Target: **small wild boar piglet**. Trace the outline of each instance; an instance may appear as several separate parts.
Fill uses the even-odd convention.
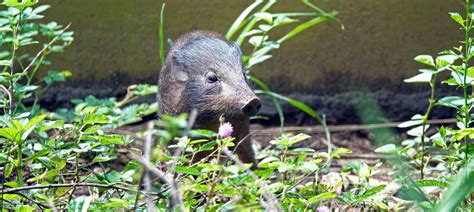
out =
[[[159,108],[159,115],[169,114],[174,115],[182,113],[190,113],[194,108],[197,112],[197,117],[193,128],[217,131],[219,127],[219,117],[224,116],[226,121],[230,121],[234,128],[232,136],[236,138],[235,143],[240,143],[234,151],[243,163],[250,163],[256,168],[256,161],[249,135],[249,116],[255,115],[261,107],[261,102],[251,89],[246,78],[243,64],[241,51],[237,44],[231,41],[227,41],[223,36],[215,32],[201,31],[194,31],[183,35],[176,40],[166,59],[159,76],[159,92],[158,96]],[[201,159],[207,155],[199,154],[194,161]]]

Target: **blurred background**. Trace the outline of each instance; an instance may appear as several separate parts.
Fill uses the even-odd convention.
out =
[[[326,115],[330,124],[360,123],[354,111],[354,103],[369,98],[374,98],[390,121],[406,120],[414,114],[424,112],[427,106],[428,87],[404,83],[403,79],[415,75],[421,66],[412,59],[419,54],[437,54],[440,49],[449,49],[455,40],[463,40],[463,33],[449,17],[448,11],[462,11],[462,0],[399,0],[395,1],[365,0],[312,1],[326,11],[337,10],[340,23],[329,21],[311,28],[285,43],[273,53],[273,58],[252,68],[251,73],[267,84],[273,90],[306,103],[318,112]],[[180,0],[165,1],[147,0],[47,0],[43,2],[53,7],[45,12],[47,21],[55,20],[64,25],[72,23],[70,30],[75,31],[75,40],[67,50],[67,54],[53,54],[51,69],[73,71],[71,79],[50,89],[44,96],[43,105],[54,108],[72,106],[71,99],[94,95],[98,97],[125,96],[127,86],[134,83],[157,83],[160,68],[158,38],[159,16],[162,3],[166,2],[164,23],[166,39],[175,40],[180,34],[197,29],[209,30],[225,33],[235,19],[252,1],[233,1],[210,0],[202,1]],[[289,123],[299,125],[316,123],[301,112],[282,102]],[[279,1],[270,11],[277,12],[303,11],[307,9],[298,1]],[[270,117],[269,124],[278,124],[276,112],[268,99],[264,97],[264,107],[260,113]],[[432,118],[452,117],[451,110],[434,108]],[[445,90],[442,86],[437,94],[444,95]],[[269,36],[278,36],[278,30]],[[151,98],[143,101],[155,101]]]

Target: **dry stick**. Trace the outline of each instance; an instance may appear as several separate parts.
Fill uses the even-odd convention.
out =
[[[30,67],[31,69],[31,67],[46,49],[51,46],[54,42],[56,42],[59,37],[71,26],[71,23],[70,23],[62,30],[46,45],[39,51],[27,67],[23,70],[23,74],[27,72]]]
[[[255,175],[250,169],[246,168],[245,164],[233,154],[232,154],[226,146],[225,146],[221,148],[222,152],[225,154],[236,163],[240,166],[251,176],[260,184],[263,191],[263,196],[267,201],[269,203],[263,203],[262,205],[269,211],[283,211],[280,205],[277,200],[269,191],[268,186]]]
[[[156,211],[156,209],[151,195],[150,195],[152,188],[152,181],[150,178],[150,174],[149,170],[145,167],[143,174],[143,181],[145,185],[145,194],[147,205],[148,210],[152,212]],[[147,133],[145,137],[145,142],[143,156],[144,154],[144,160],[148,161],[150,160],[151,150],[153,143],[153,135],[152,137],[153,132],[152,132],[154,125],[152,121],[147,122]]]
[[[327,127],[330,132],[345,132],[350,131],[369,130],[373,129],[384,128],[396,127],[403,122],[390,122],[388,123],[373,124],[361,125],[333,125]],[[299,126],[301,127],[295,126],[297,127],[285,127],[283,131],[296,132],[315,133],[319,133],[326,132],[324,128],[320,126]],[[441,124],[456,123],[456,119],[435,119],[427,121],[427,124]],[[280,133],[280,128],[278,127],[266,128],[268,129],[259,130],[259,135],[263,135]]]
[[[160,178],[162,180],[167,184],[170,186],[172,198],[170,199],[175,203],[172,205],[177,205],[179,208],[178,212],[179,211],[185,211],[178,185],[172,178],[166,175],[166,173],[156,168],[152,163],[140,156],[132,153],[125,149],[122,149],[118,152],[124,154],[130,159],[136,160],[140,163],[153,174]]]
[[[21,191],[24,191],[36,189],[47,189],[65,187],[74,187],[72,186],[79,187],[90,187],[107,188],[111,188],[123,190],[128,191],[133,191],[133,189],[112,185],[105,184],[89,183],[68,183],[66,184],[59,184],[39,185],[27,186],[8,189],[7,189],[1,192],[1,194],[10,194],[17,193]]]

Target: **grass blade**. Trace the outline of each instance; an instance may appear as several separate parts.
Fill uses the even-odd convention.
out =
[[[161,65],[164,65],[165,55],[164,57],[165,52],[164,47],[164,15],[165,3],[163,3],[162,6],[160,14],[160,18],[159,35],[159,53],[160,61]]]
[[[308,21],[299,25],[293,29],[284,36],[278,40],[278,43],[282,43],[287,40],[293,37],[303,31],[317,24],[321,23],[330,19],[329,17],[325,16],[321,16],[316,18],[315,18]]]
[[[261,0],[257,0],[244,10],[234,22],[231,26],[226,34],[226,39],[230,40],[235,33],[244,26],[243,25],[245,19],[252,10],[254,9],[264,1]]]
[[[455,211],[456,207],[466,198],[466,196],[470,194],[474,187],[474,159],[471,159],[458,174],[455,180],[449,187],[447,191],[443,193],[443,198],[437,205],[434,211]]]
[[[242,31],[239,36],[236,40],[236,42],[240,47],[243,42],[245,38],[245,34],[252,29],[257,22],[258,19],[256,17],[252,17],[248,24],[246,25]],[[275,2],[276,4],[276,0],[271,0],[266,4],[265,4],[261,10],[258,12],[264,12],[268,10]]]
[[[257,84],[262,90],[262,91],[271,97],[278,114],[280,121],[280,129],[283,133],[284,121],[284,114],[279,101],[273,96],[269,95],[269,93],[271,93],[270,89],[264,83],[258,79],[252,76],[250,76],[249,79]]]

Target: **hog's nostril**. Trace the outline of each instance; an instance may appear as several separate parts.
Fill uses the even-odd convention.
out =
[[[241,109],[241,111],[247,115],[251,116],[256,115],[256,113],[260,110],[261,106],[261,101],[257,98],[251,98]]]

